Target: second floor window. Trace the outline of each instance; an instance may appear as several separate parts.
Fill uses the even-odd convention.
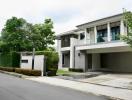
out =
[[[103,30],[98,30],[97,33],[97,42],[106,42],[107,40],[107,29],[101,29]]]
[[[119,34],[120,36],[120,27],[118,26],[114,27],[112,27],[111,30],[111,34],[112,40],[119,40],[120,38]]]
[[[80,40],[83,40],[85,37],[85,33],[80,33]]]

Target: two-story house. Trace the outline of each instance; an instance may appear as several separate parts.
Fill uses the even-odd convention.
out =
[[[59,63],[58,65],[59,69],[67,68],[82,69],[86,72],[87,71],[98,71],[98,70],[118,72],[132,72],[132,49],[126,43],[121,40],[120,35],[127,35],[127,27],[124,23],[123,18],[123,14],[120,14],[116,15],[101,19],[86,23],[82,24],[77,26],[77,29],[62,33],[58,35],[57,36],[57,41],[59,57]]]

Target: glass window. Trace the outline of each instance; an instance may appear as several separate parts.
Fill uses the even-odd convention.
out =
[[[103,30],[98,30],[97,33],[97,42],[106,42],[107,40],[107,29],[101,29]]]
[[[85,38],[85,34],[84,33],[80,33],[80,40],[83,40]]]
[[[114,27],[112,27],[111,30],[111,34],[112,40],[119,40],[120,38],[119,34],[120,36],[120,27],[118,26]]]

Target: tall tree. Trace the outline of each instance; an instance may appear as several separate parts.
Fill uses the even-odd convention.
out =
[[[53,21],[52,23],[51,19],[45,19],[44,23],[42,24],[37,24],[33,25],[30,23],[26,22],[26,20],[22,18],[11,17],[13,18],[9,19],[8,19],[1,33],[0,44],[1,50],[4,51],[32,51],[32,48],[35,47],[37,51],[38,50],[43,50],[47,48],[49,46],[47,45],[52,45],[54,44],[55,34],[52,30],[53,28]]]
[[[51,19],[45,19],[44,23],[42,24],[35,24],[33,27],[33,34],[32,38],[34,38],[31,40],[36,40],[32,42],[34,43],[36,49],[38,50],[42,50],[46,49],[49,45],[53,45],[54,44],[55,36],[55,32],[52,31],[53,27],[53,21],[52,23]]]

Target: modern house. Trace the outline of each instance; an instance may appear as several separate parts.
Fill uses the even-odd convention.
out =
[[[120,35],[127,35],[127,27],[124,23],[123,18],[123,14],[120,14],[116,15],[101,19],[86,23],[77,26],[76,25],[77,29],[62,33],[58,35],[57,36],[57,41],[59,57],[59,63],[58,65],[59,69],[66,69],[70,68],[77,69],[84,69],[82,70],[86,72],[89,71],[104,71],[123,72],[132,72],[132,49],[124,42],[120,39]]]

